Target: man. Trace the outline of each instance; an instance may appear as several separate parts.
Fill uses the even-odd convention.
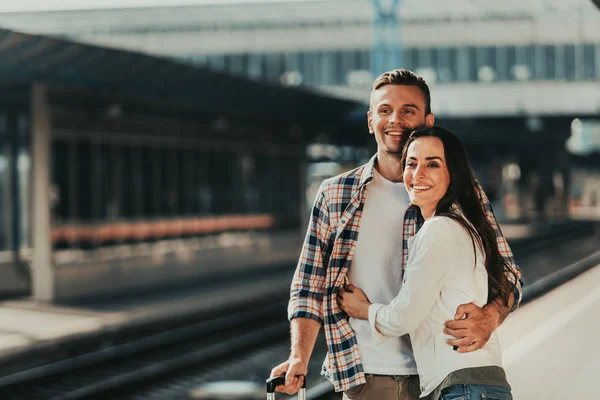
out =
[[[315,200],[304,245],[292,284],[288,313],[291,324],[291,350],[289,360],[272,369],[271,376],[287,373],[285,384],[278,387],[278,391],[293,394],[300,389],[320,327],[324,326],[328,350],[322,373],[332,382],[336,391],[344,391],[344,399],[418,399],[420,391],[416,367],[408,335],[379,346],[373,342],[367,321],[348,319],[337,304],[337,292],[349,283],[361,288],[371,301],[387,304],[397,295],[402,284],[403,271],[407,261],[409,243],[424,221],[410,205],[406,191],[401,180],[401,154],[410,133],[417,128],[433,126],[435,120],[430,108],[430,91],[424,80],[407,70],[394,70],[383,74],[374,81],[368,114],[369,133],[374,135],[377,142],[377,153],[367,164],[323,182]],[[447,322],[444,332],[456,338],[448,341],[448,345],[457,346],[459,352],[475,351],[485,345],[492,333],[520,302],[522,282],[517,281],[508,307],[499,300],[480,308],[472,304],[460,306],[456,313],[456,320]],[[480,190],[482,204],[497,233],[499,251],[520,276],[509,248],[499,229],[485,194]]]

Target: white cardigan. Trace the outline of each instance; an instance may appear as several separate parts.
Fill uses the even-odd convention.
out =
[[[369,309],[369,321],[375,343],[381,343],[388,338],[409,334],[413,349],[421,384],[422,398],[432,392],[449,373],[463,368],[487,366],[502,366],[501,354],[497,333],[493,333],[490,339],[482,349],[468,353],[459,353],[445,342],[450,336],[443,333],[445,321],[454,319],[455,311],[459,305],[471,302],[481,307],[486,304],[488,292],[488,278],[484,263],[484,257],[477,246],[477,261],[475,265],[473,245],[469,234],[459,223],[447,217],[439,216],[426,221],[409,246],[409,256],[402,287],[397,297],[389,305],[372,304]]]

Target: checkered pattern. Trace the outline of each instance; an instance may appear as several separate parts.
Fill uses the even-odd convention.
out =
[[[288,316],[290,320],[294,318],[310,318],[323,324],[328,348],[328,353],[321,373],[333,383],[336,391],[345,391],[352,387],[366,382],[355,335],[346,317],[337,304],[337,291],[347,283],[347,273],[355,251],[364,202],[365,191],[373,178],[373,169],[376,158],[374,156],[368,163],[351,171],[324,181],[320,188],[312,210],[306,237],[298,265],[291,286],[291,295],[288,307]],[[499,228],[488,200],[480,186],[479,191],[486,214],[497,234],[498,246],[501,254],[517,272],[519,279],[515,289],[515,309],[521,298],[521,289],[520,272],[514,261],[511,251]],[[403,257],[402,268],[406,267],[408,256],[407,240],[415,235],[422,225],[423,221],[416,207],[409,207],[405,215],[403,234]]]

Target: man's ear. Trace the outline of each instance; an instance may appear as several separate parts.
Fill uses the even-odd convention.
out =
[[[370,110],[368,111],[367,112],[368,122],[368,126],[369,134],[374,134],[374,129],[372,125],[372,115]]]
[[[435,117],[433,113],[429,113],[426,117],[425,122],[427,127],[430,128],[434,126],[435,124]]]

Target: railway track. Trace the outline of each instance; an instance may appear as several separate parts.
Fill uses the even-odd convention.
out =
[[[136,339],[24,371],[19,371],[0,377],[0,398],[21,399],[79,399],[83,398],[138,399],[166,399],[185,398],[194,387],[206,382],[235,379],[257,381],[264,381],[272,366],[283,360],[288,352],[288,323],[285,317],[286,299],[280,294],[266,301],[240,312],[228,312],[214,317]],[[535,238],[513,243],[513,248],[528,280],[540,278],[528,276],[527,264],[543,253],[557,252],[564,255],[566,247],[572,252],[576,262],[594,244],[583,246],[594,234],[594,224],[570,223]],[[318,377],[323,356],[324,345],[319,345],[313,358],[308,375],[312,377],[307,396],[313,399],[331,397],[331,387]],[[557,259],[564,263],[565,257]]]
[[[28,371],[29,379],[22,373],[3,377],[3,383],[8,383],[12,380],[18,382],[0,389],[0,398],[21,399],[78,399],[100,394],[113,389],[136,382],[152,379],[165,373],[192,365],[210,363],[236,352],[242,352],[285,336],[288,330],[288,325],[281,311],[286,307],[286,301],[278,301],[253,310],[235,313],[175,329],[62,361],[40,368]]]

